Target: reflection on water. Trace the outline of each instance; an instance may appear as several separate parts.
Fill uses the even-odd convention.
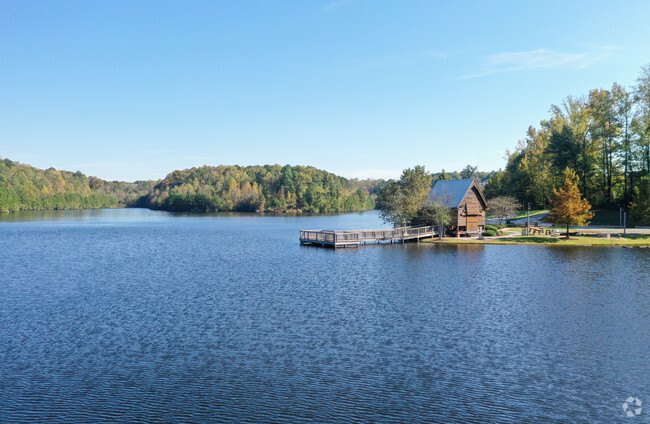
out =
[[[147,209],[131,208],[126,209],[95,209],[73,210],[33,211],[24,211],[4,214],[0,214],[0,222],[45,222],[60,221],[83,222],[112,222],[135,221],[154,221],[170,217],[172,214],[161,211],[152,211]]]
[[[0,224],[0,421],[13,422],[464,422],[579,422],[602,423],[627,422],[621,406],[627,395],[650,401],[650,367],[645,359],[650,341],[650,302],[647,273],[650,257],[646,249],[465,245],[387,245],[337,250],[299,246],[299,229],[381,228],[376,212],[331,216],[186,216],[143,210],[122,210],[40,213]]]

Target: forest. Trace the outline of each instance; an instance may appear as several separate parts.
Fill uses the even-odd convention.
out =
[[[145,198],[144,204],[150,208],[174,211],[207,212],[224,211],[310,213],[362,211],[374,208],[376,194],[384,182],[380,180],[349,180],[313,167],[295,166],[266,165],[264,166],[220,166],[214,167],[206,166],[173,172],[157,184]]]
[[[104,180],[78,172],[59,171],[53,168],[43,170],[7,159],[0,158],[0,211],[5,213],[26,210],[48,210],[128,207],[148,207],[154,209],[182,212],[211,212],[226,211],[308,213],[362,211],[374,208],[377,192],[385,182],[381,180],[350,180],[312,167],[271,165],[242,167],[238,166],[203,167],[174,171],[160,181],[139,181],[132,183]]]
[[[71,209],[106,208],[133,206],[137,206],[144,195],[149,192],[156,182],[150,181],[141,181],[133,183],[105,181],[95,177],[88,177],[80,172],[59,171],[52,168],[43,170],[7,159],[0,158],[0,213],[15,212],[25,210],[48,210]]]
[[[564,171],[568,168],[578,176],[581,194],[596,208],[608,208],[629,207],[639,221],[650,221],[645,204],[650,196],[650,64],[642,68],[634,86],[626,88],[616,83],[609,89],[594,89],[580,97],[568,96],[560,105],[551,105],[549,117],[541,121],[538,127],[530,126],[524,139],[519,141],[514,151],[506,153],[507,164],[505,168],[494,173],[485,188],[485,197],[513,196],[523,204],[535,208],[546,208],[551,197],[552,190],[559,185]]]

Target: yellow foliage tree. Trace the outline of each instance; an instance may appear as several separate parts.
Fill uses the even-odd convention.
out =
[[[562,186],[557,189],[553,189],[551,197],[551,207],[549,217],[549,221],[567,226],[567,239],[569,236],[569,229],[570,225],[584,225],[593,217],[593,213],[590,212],[591,206],[587,200],[581,196],[578,186],[579,180],[576,174],[570,168],[566,168],[564,172],[564,177]]]

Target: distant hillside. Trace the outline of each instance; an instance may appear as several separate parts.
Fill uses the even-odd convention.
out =
[[[44,170],[10,160],[0,158],[0,212],[14,212],[24,210],[50,210],[104,208],[137,206],[172,211],[198,212],[233,211],[261,212],[265,211],[297,213],[308,212],[347,212],[374,209],[376,194],[385,181],[381,180],[349,180],[312,167],[274,165],[241,167],[233,166],[204,167],[174,171],[161,181],[139,181],[134,183],[107,181],[78,172],[61,171],[51,168]]]
[[[265,211],[284,212],[341,212],[362,211],[374,208],[377,189],[384,180],[349,180],[313,167],[295,166],[266,165],[245,167],[235,166],[202,167],[173,172],[155,186],[146,198],[146,205],[154,209],[174,211],[210,212],[217,211],[240,211],[261,212]]]
[[[0,158],[0,213],[13,212],[24,210],[90,209],[95,208],[134,206],[155,185],[156,181],[144,181],[132,183],[105,181],[95,177],[88,177],[80,172],[59,171],[52,168],[43,170],[27,165]]]

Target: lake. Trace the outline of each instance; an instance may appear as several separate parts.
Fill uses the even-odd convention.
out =
[[[357,214],[291,217],[242,215],[191,216],[137,209],[28,213],[0,216],[0,422],[32,423],[177,422],[211,422],[256,423],[295,422],[585,423],[650,422],[650,278],[650,249],[523,246],[400,244],[334,250],[299,245],[299,229],[355,229],[384,227],[375,211]],[[630,395],[644,402],[640,415],[628,419],[622,405]]]

